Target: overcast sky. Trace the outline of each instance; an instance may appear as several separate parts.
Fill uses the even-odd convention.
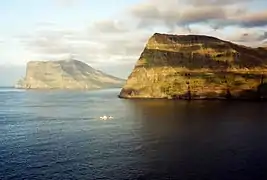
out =
[[[131,71],[149,37],[155,32],[182,34],[199,34],[210,35],[234,42],[251,46],[261,46],[267,39],[267,0],[231,0],[7,0],[5,1],[0,1],[0,22],[2,25],[0,29],[0,85],[12,85],[19,78],[23,75],[26,62],[33,60],[55,60],[67,58],[72,54],[75,58],[86,62],[93,67],[107,72],[117,76],[126,78]]]

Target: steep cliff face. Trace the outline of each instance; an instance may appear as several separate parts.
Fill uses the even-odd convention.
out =
[[[16,86],[16,88],[31,89],[95,89],[106,88],[121,87],[125,81],[121,79],[112,76],[104,73],[100,71],[96,70],[84,63],[76,60],[63,60],[61,61],[34,61],[28,62],[27,66],[26,75],[24,79],[20,80]]]
[[[155,33],[149,40],[127,81],[120,93],[119,97],[124,98],[158,98],[181,99],[229,99],[227,98],[248,99],[263,98],[267,97],[267,89],[265,83],[265,78],[267,74],[267,50],[263,48],[251,48],[239,45],[212,37],[196,35],[172,35]]]

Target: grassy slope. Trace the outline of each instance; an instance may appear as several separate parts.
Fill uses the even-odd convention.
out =
[[[190,96],[193,98],[205,98],[203,97],[215,98],[224,97],[253,98],[257,96],[258,86],[264,82],[264,77],[267,73],[266,63],[267,61],[267,51],[262,48],[255,49],[238,45],[212,37],[204,36],[179,36],[156,34],[150,38],[150,39],[139,59],[134,70],[128,80],[121,94],[123,96],[127,96],[128,92],[133,90],[132,97],[170,97],[181,96],[187,98]]]

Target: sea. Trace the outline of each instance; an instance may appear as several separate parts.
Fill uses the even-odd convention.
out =
[[[143,100],[118,99],[119,89],[110,89],[94,91],[66,91],[54,90],[48,91],[20,90],[9,88],[0,88],[0,180],[40,180],[44,179],[59,180],[87,180],[171,180],[256,180],[267,179],[267,104],[263,102],[197,101]],[[103,114],[114,118],[105,121],[100,119]]]

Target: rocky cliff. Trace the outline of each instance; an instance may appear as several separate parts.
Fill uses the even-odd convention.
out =
[[[155,33],[148,41],[145,48],[135,66],[126,83],[120,93],[119,97],[124,98],[157,98],[180,99],[250,99],[267,98],[267,87],[265,83],[267,74],[267,49],[263,48],[252,48],[239,45],[213,37],[198,35],[175,35]]]
[[[95,89],[106,88],[121,87],[125,81],[121,79],[112,76],[104,73],[98,70],[96,70],[84,63],[76,60],[63,60],[61,61],[32,61],[28,62],[26,71],[26,75],[24,79],[20,80],[15,87],[17,88],[30,89]]]

